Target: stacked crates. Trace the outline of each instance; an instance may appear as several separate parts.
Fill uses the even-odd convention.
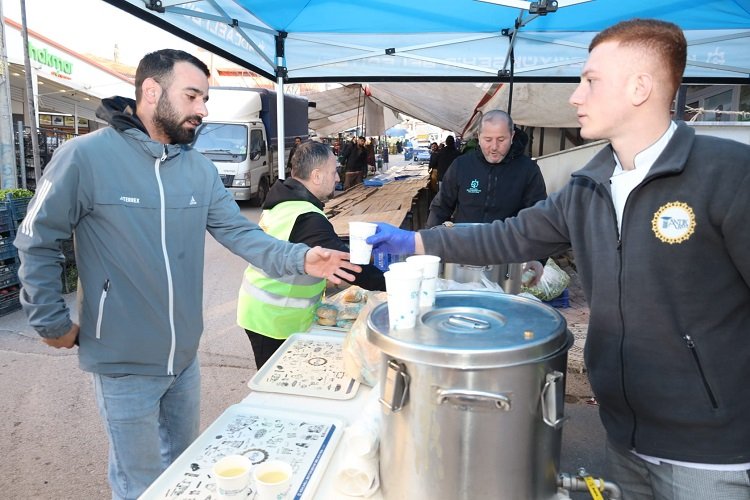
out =
[[[31,197],[14,198],[8,193],[5,198],[0,200],[0,317],[20,308],[20,284],[17,273],[19,265],[17,250],[13,244],[16,232],[26,214]],[[74,254],[73,239],[62,242],[62,249],[65,259],[62,267],[61,278],[63,293],[69,293],[76,290],[78,277]]]
[[[5,199],[0,201],[0,317],[16,310],[20,309],[20,286],[17,273],[19,263],[16,249],[13,245],[17,228],[26,213],[26,209],[30,198],[12,198],[8,194]]]

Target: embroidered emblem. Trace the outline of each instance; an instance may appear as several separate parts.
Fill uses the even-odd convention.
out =
[[[688,240],[695,231],[696,223],[694,211],[690,206],[683,202],[675,201],[661,206],[654,215],[652,221],[652,229],[656,237],[664,243],[674,244],[678,244]]]
[[[121,201],[128,203],[140,204],[140,199],[137,197],[122,196],[118,199]]]
[[[190,206],[197,205],[197,203],[194,197],[192,196],[191,195],[191,199],[189,203]]]
[[[475,179],[471,181],[470,186],[466,191],[469,193],[474,194],[478,194],[482,192],[479,188],[479,183],[478,179]]]

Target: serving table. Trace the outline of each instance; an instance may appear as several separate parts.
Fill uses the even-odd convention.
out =
[[[346,427],[357,419],[368,399],[371,388],[354,381],[344,374],[341,351],[330,347],[342,345],[345,333],[312,327],[309,332],[292,335],[247,384],[252,390],[240,403],[231,406],[199,436],[189,448],[150,486],[140,499],[216,500],[215,487],[210,475],[210,466],[225,454],[244,454],[255,464],[269,459],[280,458],[293,464],[295,477],[286,498],[298,500],[350,500],[356,498],[341,494],[335,489],[335,475],[344,463],[344,446],[339,446]],[[249,491],[246,500],[253,500],[256,494]],[[382,499],[378,491],[370,500]]]

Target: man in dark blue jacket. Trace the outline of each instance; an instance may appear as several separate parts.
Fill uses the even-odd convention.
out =
[[[432,227],[452,219],[456,223],[469,223],[490,222],[514,216],[522,209],[533,205],[546,197],[546,186],[537,163],[523,153],[528,139],[525,133],[514,128],[511,117],[502,110],[491,110],[482,117],[478,134],[480,149],[472,151],[455,159],[443,177],[439,192],[431,204],[427,227]]]

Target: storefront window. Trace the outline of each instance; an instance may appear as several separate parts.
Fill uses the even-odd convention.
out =
[[[731,110],[732,98],[732,90],[727,91],[723,92],[706,98],[704,104],[705,114],[702,120],[709,121],[731,121],[731,115],[721,112],[725,110]]]
[[[750,85],[742,85],[740,88],[739,111],[743,112],[738,116],[738,121],[750,121]]]

